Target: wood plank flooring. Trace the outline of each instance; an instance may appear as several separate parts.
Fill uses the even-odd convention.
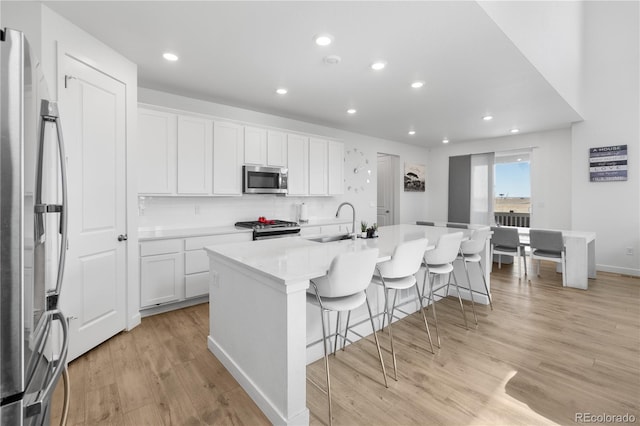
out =
[[[552,263],[542,265],[541,276],[520,281],[509,264],[498,270],[495,264],[492,276],[493,311],[484,306],[477,306],[479,326],[465,330],[456,300],[450,298],[437,303],[442,348],[430,354],[420,314],[414,314],[393,325],[399,380],[394,382],[387,332],[379,333],[389,377],[389,389],[385,389],[372,336],[346,348],[330,360],[335,425],[416,425],[423,424],[466,425],[537,425],[574,423],[576,413],[633,415],[640,422],[640,279],[599,272],[597,280],[589,280],[589,291],[563,288]],[[270,424],[246,393],[207,349],[208,303],[143,319],[141,325],[111,339],[69,364],[72,393],[68,425],[255,425]],[[328,424],[326,396],[309,383],[306,394],[312,425]],[[60,424],[62,385],[57,386],[52,407],[52,425]],[[324,366],[320,360],[307,367],[307,375],[318,383],[324,383]],[[469,320],[472,325],[470,305],[465,303]]]

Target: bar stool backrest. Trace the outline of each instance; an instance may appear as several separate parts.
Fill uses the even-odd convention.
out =
[[[491,238],[493,246],[496,247],[502,247],[512,249],[515,251],[520,245],[518,230],[514,228],[496,227],[490,227],[493,234]]]
[[[385,278],[398,278],[407,277],[415,274],[420,268],[426,250],[428,245],[428,240],[425,238],[409,241],[397,245],[391,258],[389,261],[379,264],[378,268],[381,274]]]
[[[347,252],[339,254],[332,260],[327,275],[313,280],[317,287],[319,297],[340,297],[349,296],[365,290],[369,286],[375,267],[378,257],[379,250],[376,248],[352,252]]]
[[[538,230],[530,229],[530,245],[532,250],[539,250],[546,253],[560,255],[564,249],[564,243],[561,231]]]
[[[463,232],[456,232],[454,233],[444,234],[439,238],[435,249],[427,251],[425,254],[426,263],[430,265],[439,265],[453,262],[456,258],[459,252],[460,246],[463,236]]]
[[[489,226],[485,227],[478,228],[474,230],[470,239],[461,243],[461,249],[464,254],[468,255],[480,253],[485,247],[486,241],[489,236],[491,230]]]

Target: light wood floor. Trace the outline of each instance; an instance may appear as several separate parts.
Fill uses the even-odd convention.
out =
[[[628,413],[640,421],[640,279],[599,272],[597,280],[589,280],[589,291],[561,288],[561,275],[554,273],[553,264],[543,265],[541,276],[520,282],[508,264],[500,271],[495,264],[492,276],[494,311],[478,306],[479,327],[464,330],[456,301],[450,298],[437,304],[442,346],[434,356],[426,351],[427,343],[420,316],[415,314],[393,325],[400,380],[389,379],[389,389],[384,388],[372,337],[354,344],[330,359],[334,408],[334,424],[400,425],[425,424],[465,425],[569,424],[574,422],[576,413],[622,415]],[[208,308],[205,304],[143,319],[142,324],[130,332],[123,332],[69,364],[72,393],[68,425],[163,425],[230,424],[257,425],[270,423],[207,348]],[[326,396],[309,384],[307,388],[307,404],[311,412],[311,425],[327,424]],[[321,360],[307,367],[307,374],[317,382],[324,383],[324,368]],[[60,385],[54,394],[52,424],[58,424],[61,410],[61,389]],[[390,353],[384,352],[388,373],[393,374]],[[388,348],[387,332],[379,333],[383,347]]]

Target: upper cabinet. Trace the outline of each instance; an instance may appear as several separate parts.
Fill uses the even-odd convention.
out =
[[[139,161],[138,188],[139,193],[146,194],[156,194],[165,195],[176,194],[176,155],[177,139],[176,128],[177,124],[175,114],[143,109],[139,109],[138,116],[138,157]]]
[[[245,126],[244,131],[244,163],[251,165],[265,165],[267,160],[267,131],[263,129]]]
[[[244,130],[243,126],[233,123],[214,121],[214,127],[213,150],[213,193],[216,195],[242,195],[242,167],[244,156]]]
[[[244,129],[244,164],[277,167],[286,167],[287,163],[287,136],[284,132],[269,130],[246,126]]]
[[[309,195],[328,195],[328,180],[327,147],[328,143],[325,139],[309,138]]]
[[[344,143],[336,141],[328,141],[328,159],[327,163],[328,169],[328,195],[340,195],[344,194],[344,171],[345,167],[344,154]]]
[[[287,137],[286,133],[278,131],[269,130],[267,133],[267,165],[275,167],[287,167]]]
[[[138,191],[140,195],[242,196],[242,164],[288,168],[288,196],[322,196],[344,194],[344,143],[302,134],[291,134],[275,129],[267,129],[223,121],[203,115],[166,111],[154,106],[141,106],[138,113],[139,142],[139,182]]]
[[[186,116],[178,116],[177,173],[178,177],[177,188],[178,194],[195,194],[206,195],[211,193],[212,187],[212,176],[213,122],[209,120]]]
[[[288,195],[293,196],[298,196],[309,195],[309,138],[305,136],[290,134],[287,137],[288,182]]]

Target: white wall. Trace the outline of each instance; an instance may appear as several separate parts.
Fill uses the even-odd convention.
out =
[[[507,151],[519,149],[532,148],[531,172],[532,226],[546,228],[556,228],[567,229],[571,227],[571,183],[571,131],[567,128],[550,131],[516,135],[498,138],[457,143],[452,142],[430,150],[427,172],[428,213],[426,219],[434,221],[447,221],[449,156]]]
[[[581,84],[583,13],[583,3],[578,1],[480,1],[479,4],[516,46],[577,113],[581,114]]]
[[[310,219],[333,218],[338,205],[345,200],[355,204],[358,224],[362,219],[370,223],[376,222],[376,202],[377,152],[399,155],[403,165],[405,161],[427,163],[427,149],[353,133],[327,127],[239,108],[171,94],[139,87],[139,102],[209,115],[222,119],[318,135],[343,141],[347,152],[356,149],[364,153],[372,172],[369,184],[363,183],[360,176],[353,173],[354,164],[345,161],[345,195],[332,197],[283,197],[271,195],[245,195],[240,197],[146,197],[140,204],[140,227],[161,226],[192,226],[196,225],[219,226],[231,225],[240,220],[255,220],[259,215],[281,219],[296,220],[296,205],[302,202],[308,203]],[[402,180],[400,176],[398,190],[400,197],[400,223],[409,223],[424,217],[426,213],[426,194],[404,193],[401,186]],[[352,213],[345,211],[341,215],[350,218]],[[355,188],[365,187],[363,192],[360,188],[356,194]]]
[[[597,261],[599,269],[635,275],[640,275],[640,127],[639,9],[639,2],[585,2],[585,20],[583,78],[583,100],[585,121],[573,126],[572,167],[572,222],[575,229],[594,230],[597,234]],[[624,182],[589,182],[588,159],[588,148],[621,144],[628,144],[628,180]],[[634,250],[634,255],[630,256],[626,254],[628,246]]]

